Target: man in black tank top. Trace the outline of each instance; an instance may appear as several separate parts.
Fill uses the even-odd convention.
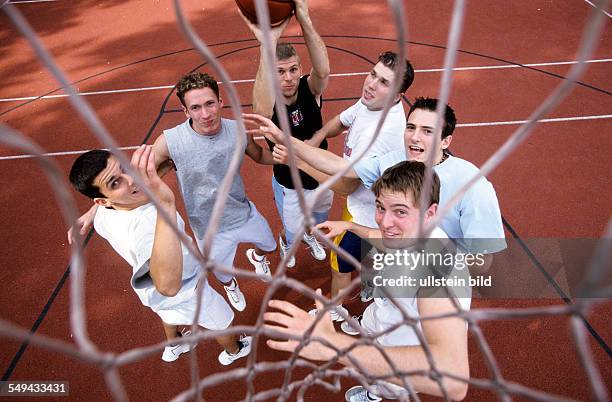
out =
[[[289,125],[292,136],[307,142],[312,138],[314,133],[322,127],[321,107],[322,103],[322,92],[326,88],[329,77],[329,61],[325,45],[312,24],[306,0],[294,0],[296,19],[301,27],[312,65],[310,73],[303,76],[300,59],[294,47],[288,43],[279,43],[279,38],[290,19],[271,29],[272,46],[276,48],[276,71],[283,96],[282,101],[286,106]],[[303,216],[299,207],[294,184],[287,165],[277,164],[273,166],[274,175],[272,179],[274,195],[278,211],[283,223],[283,232],[279,237],[281,258],[284,258],[294,240],[294,235],[301,229]],[[263,46],[260,46],[260,62],[253,90],[253,112],[272,119],[280,127],[279,120],[276,114],[272,86],[268,79]],[[332,203],[332,191],[327,191],[313,207],[313,214],[317,223],[325,221]],[[322,261],[326,258],[325,251],[314,237],[305,234],[302,239],[309,247],[314,258]],[[312,196],[312,191],[320,184],[312,177],[300,170],[300,176],[306,197]],[[260,29],[243,18],[261,44],[263,35]],[[317,144],[311,144],[327,150],[327,140]],[[295,260],[292,256],[287,262],[288,267],[295,266]],[[269,148],[273,151],[274,144],[268,141]]]

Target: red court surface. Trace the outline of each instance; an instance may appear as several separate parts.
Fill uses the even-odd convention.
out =
[[[84,96],[121,147],[138,146],[154,126],[149,144],[164,130],[184,120],[174,93],[163,110],[163,102],[178,78],[204,62],[181,33],[170,0],[56,1],[14,4],[27,19],[43,43],[80,92],[112,91]],[[451,151],[479,166],[520,126],[515,122],[525,120],[561,81],[574,62],[584,24],[592,6],[586,1],[515,0],[510,2],[476,0],[469,2],[456,67],[474,67],[455,72],[450,102],[460,119]],[[609,17],[585,75],[569,96],[545,118],[560,120],[538,124],[530,138],[489,175],[498,195],[503,216],[520,238],[599,238],[610,217],[612,175],[610,169],[612,92],[612,33]],[[0,318],[42,335],[72,343],[69,319],[69,281],[61,282],[70,262],[65,226],[50,185],[35,160],[18,150],[0,146],[1,191]],[[64,97],[29,100],[59,87],[0,8],[0,83],[0,121],[42,146],[66,174],[76,156],[71,152],[101,147],[99,142]],[[574,345],[567,316],[486,321],[480,324],[504,379],[530,388],[582,401],[594,398]],[[345,75],[368,72],[381,50],[396,49],[394,25],[385,1],[310,0],[311,17],[329,49],[332,73],[323,108],[325,122],[352,104],[359,96],[364,75]],[[87,246],[86,308],[88,334],[100,350],[117,353],[163,341],[163,333],[155,314],[143,307],[129,286],[130,267],[96,234]],[[181,3],[192,24],[234,80],[242,104],[249,105],[258,57],[256,43],[240,18],[233,0],[200,1],[190,0]],[[4,380],[69,380],[70,386],[70,401],[112,400],[100,368],[14,340],[0,338],[0,365]],[[417,71],[414,85],[406,92],[409,101],[418,96],[437,97],[453,3],[447,0],[435,2],[406,1],[408,56]],[[140,401],[168,400],[190,386],[189,359],[183,357],[173,364],[164,364],[158,354],[122,367],[119,373],[130,399]],[[609,391],[612,375],[610,355],[612,302],[603,299],[586,318],[593,332],[587,335],[594,361]],[[281,226],[273,201],[270,183],[271,170],[246,158],[241,170],[248,195],[277,233]],[[329,291],[330,278],[326,263],[314,262],[303,248],[298,254],[298,266],[287,274],[313,288]],[[255,323],[266,284],[244,279],[240,282],[248,303],[246,311],[236,314],[236,324],[251,325]],[[199,373],[201,377],[246,366],[244,360],[223,369],[217,362],[218,346],[209,340],[197,346]],[[246,398],[245,376],[205,390],[203,396],[208,401],[236,401]],[[355,381],[344,377],[338,393],[314,384],[306,393],[305,401],[340,401]],[[564,303],[560,297],[543,300],[474,300],[471,307],[525,307]],[[473,334],[469,337],[471,377],[485,379],[492,376]],[[249,379],[257,392],[281,387],[284,372],[275,370]],[[296,44],[307,70],[310,65],[295,20],[284,34]],[[256,361],[284,361],[289,355],[270,350],[261,339]],[[499,394],[473,386],[465,399],[471,401],[498,400]],[[312,301],[284,287],[275,296],[308,308]],[[237,253],[236,266],[248,268],[244,244]],[[336,196],[331,216],[339,219],[342,200]],[[301,379],[310,371],[303,368],[292,371],[292,381]],[[74,195],[81,212],[90,206],[84,197]],[[331,149],[339,153],[343,139],[332,139]],[[351,312],[363,308],[356,302],[346,304]],[[515,64],[535,64],[529,69]],[[176,191],[175,177],[168,178]],[[55,289],[56,297],[45,307]]]

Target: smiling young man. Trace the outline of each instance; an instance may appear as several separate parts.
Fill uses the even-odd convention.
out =
[[[396,80],[394,68],[400,63],[397,53],[388,51],[380,54],[377,62],[366,77],[363,84],[360,100],[327,123],[307,143],[292,137],[292,142],[299,158],[298,167],[321,181],[327,180],[329,173],[320,168],[316,160],[309,158],[309,153],[314,152],[332,155],[348,164],[355,156],[364,152],[373,137],[382,114],[385,101],[392,94],[395,103],[386,116],[376,140],[366,153],[365,157],[382,155],[395,149],[403,142],[402,134],[406,120],[400,97],[410,86],[414,79],[414,71],[410,62],[406,60],[406,70],[401,78],[401,83],[398,93],[391,94]],[[375,227],[374,217],[374,198],[372,192],[355,180],[355,185],[345,184],[347,202],[343,212],[343,220],[352,221],[365,226]],[[352,265],[332,252],[330,258],[332,273],[331,294],[333,298],[350,283],[352,273],[355,269]],[[260,128],[267,137],[277,143],[283,143],[282,132],[270,121],[259,116],[246,115],[246,120]],[[350,231],[337,237],[334,242],[357,259],[361,259],[360,238]],[[317,147],[323,140],[337,136],[348,129],[345,137],[343,155],[340,157]],[[278,146],[274,150],[276,163],[287,163],[284,147]],[[332,318],[337,321],[345,320],[340,313],[332,312]],[[340,303],[336,309],[346,314],[346,310]]]
[[[381,334],[375,339],[398,370],[405,372],[431,371],[433,363],[438,371],[462,378],[469,378],[467,325],[461,318],[452,316],[457,310],[453,302],[456,296],[441,289],[419,289],[410,289],[410,297],[405,295],[397,298],[375,297],[374,302],[367,307],[359,321],[361,328],[351,333]],[[430,197],[422,207],[419,203],[425,176],[425,166],[422,162],[404,161],[388,169],[372,186],[376,199],[375,219],[378,229],[343,221],[326,222],[316,227],[330,231],[326,235],[330,237],[349,229],[364,239],[382,239],[383,248],[396,249],[400,240],[412,243],[418,234],[418,224],[420,213],[424,208],[424,224],[428,225],[436,215],[440,186],[438,178],[434,175],[429,193]],[[395,375],[379,350],[374,346],[365,345],[355,346],[355,339],[335,331],[331,317],[325,316],[316,326],[311,335],[311,339],[323,339],[341,350],[351,350],[340,358],[339,362],[363,371],[373,377],[392,376],[388,379],[369,384],[372,393],[363,386],[352,387],[345,394],[346,400],[351,402],[380,401],[382,397],[392,399],[407,395],[401,379]],[[297,307],[285,301],[273,300],[268,305],[281,312],[267,312],[263,318],[268,322],[267,327],[296,336],[302,336],[314,322],[314,317]],[[463,399],[467,391],[467,383],[442,376],[441,381],[446,391],[445,395],[436,381],[426,375],[406,375],[405,380],[410,382],[415,392],[439,396],[446,396],[453,400]],[[320,342],[308,342],[300,351],[300,357],[318,361],[327,361],[336,357],[337,353]],[[267,344],[273,349],[293,352],[300,340],[283,341],[267,340]],[[455,299],[462,309],[469,309],[471,301],[468,290]],[[446,318],[419,321],[414,326],[405,321],[403,311],[412,319],[441,315]],[[440,228],[435,228],[429,236],[443,242],[447,237]],[[419,337],[417,331],[424,337],[433,362],[429,361]],[[317,309],[322,311],[322,305],[317,301]],[[349,327],[348,322],[344,322],[342,328]]]
[[[181,193],[183,197],[190,224],[201,250],[204,238],[221,183],[228,171],[231,158],[238,143],[238,131],[235,121],[222,118],[221,114],[223,103],[216,80],[207,73],[193,72],[182,77],[176,85],[176,93],[187,119],[182,123],[163,132],[153,143],[156,167],[162,171],[167,170],[169,160],[174,163]],[[272,275],[265,255],[276,250],[276,242],[267,221],[257,210],[254,204],[247,198],[241,176],[237,172],[233,179],[210,255],[211,260],[225,267],[232,268],[238,243],[253,243],[256,247],[247,250],[247,257],[263,280],[267,280]],[[214,270],[215,277],[223,284],[229,301],[236,310],[243,311],[246,306],[246,301],[233,275]],[[266,164],[273,164],[271,152],[257,145],[251,136],[247,136],[244,152],[256,162]],[[81,233],[87,230],[96,213],[94,207],[80,219]]]
[[[300,26],[312,66],[309,74],[303,75],[301,59],[294,47],[290,43],[279,42],[280,37],[289,20],[279,26],[271,28],[271,46],[275,48],[277,79],[283,95],[281,99],[287,110],[287,116],[292,136],[304,141],[310,141],[316,131],[322,128],[322,94],[328,84],[330,71],[329,61],[325,44],[315,29],[310,17],[307,0],[295,0],[295,17]],[[276,206],[284,228],[279,236],[279,250],[283,259],[286,255],[295,239],[295,233],[302,228],[304,220],[298,201],[297,193],[287,165],[275,164],[273,168],[272,186]],[[262,45],[263,35],[259,27],[243,18],[260,43],[260,62],[253,89],[253,112],[272,119],[274,123],[280,126],[275,107],[275,96],[270,90],[266,62]],[[333,200],[333,191],[327,190],[312,206],[313,215],[317,224],[326,220]],[[307,244],[313,257],[318,260],[323,260],[327,257],[324,248],[320,245],[315,237],[306,233],[301,240]],[[309,202],[313,198],[314,190],[320,185],[316,179],[304,172],[299,171],[305,197]],[[296,262],[293,255],[287,262],[287,267],[294,267]],[[323,140],[317,145],[322,149],[327,149],[327,141]],[[271,151],[275,144],[267,140]]]
[[[434,171],[438,174],[441,184],[440,207],[444,207],[453,195],[468,181],[478,173],[478,168],[468,161],[451,155],[447,150],[451,143],[456,123],[456,117],[453,109],[447,105],[445,109],[442,130],[435,131],[437,98],[417,98],[409,110],[404,135],[404,146],[393,151],[363,159],[347,172],[345,177],[352,179],[360,179],[363,186],[369,189],[386,169],[401,161],[410,160],[426,162],[430,154],[434,153]],[[506,249],[506,245],[499,204],[493,185],[485,178],[480,178],[461,198],[444,218],[440,226],[464,251],[484,252],[486,263],[474,270],[473,274],[485,270],[492,263],[493,253]],[[341,171],[348,165],[348,161],[330,152],[316,149],[295,142],[298,155],[307,163],[317,167],[322,172],[331,175]],[[260,131],[267,135],[280,137],[280,131],[275,127],[262,120]],[[433,143],[436,132],[440,133],[440,140],[435,148]]]
[[[131,164],[140,174],[145,183],[157,198],[161,207],[170,216],[171,222],[167,222],[157,214],[157,208],[124,170],[115,156],[104,150],[94,150],[81,155],[73,164],[70,174],[70,181],[77,190],[92,199],[98,206],[94,220],[94,228],[132,268],[131,284],[143,305],[150,307],[161,319],[167,339],[172,341],[186,333],[178,332],[178,326],[189,326],[194,322],[197,300],[197,285],[200,275],[200,264],[182,243],[172,227],[177,227],[184,235],[184,223],[176,209],[174,194],[160,178],[156,171],[154,154],[150,146],[143,146],[133,153]],[[203,280],[202,307],[196,321],[198,325],[213,330],[222,330],[231,325],[234,315],[226,301]],[[225,366],[238,359],[249,354],[251,346],[250,337],[239,340],[235,335],[217,337],[217,341],[226,349],[219,356],[219,362]],[[164,349],[162,360],[168,362],[175,361],[180,355],[191,350],[190,343],[171,344]]]

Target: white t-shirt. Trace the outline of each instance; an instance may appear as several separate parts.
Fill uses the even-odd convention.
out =
[[[343,158],[349,161],[361,154],[367,147],[374,135],[383,110],[373,111],[369,110],[360,100],[340,114],[340,122],[349,129],[345,139]],[[385,154],[404,146],[403,135],[406,123],[406,119],[402,103],[398,102],[389,110],[376,141],[365,154],[364,158]],[[375,197],[369,189],[362,185],[357,190],[348,196],[347,201],[348,209],[355,223],[370,227],[377,227],[375,220]]]
[[[381,332],[395,325],[404,321],[402,313],[393,303],[390,299],[382,297],[375,297],[373,303],[368,306],[364,312],[361,324],[369,333],[376,333]],[[384,346],[393,346],[420,345],[420,342],[413,328],[409,325],[403,325],[394,330],[377,338],[377,342]],[[419,318],[418,297],[408,297],[406,298],[394,298],[393,301],[402,307],[410,318]],[[436,228],[430,233],[430,238],[439,239],[447,239],[446,234],[440,228]],[[463,309],[469,310],[471,303],[471,297],[458,297],[459,303]],[[468,278],[469,274],[468,270],[464,268],[463,272],[454,270],[452,275]],[[459,294],[464,294],[470,290],[464,288]],[[421,329],[421,323],[416,324]]]
[[[132,267],[131,285],[143,304],[155,311],[166,309],[178,305],[187,300],[191,299],[195,300],[194,294],[199,274],[199,263],[195,257],[191,256],[186,247],[182,245],[183,262],[182,285],[177,295],[170,297],[164,296],[157,292],[149,273],[149,261],[151,256],[154,238],[157,215],[155,204],[149,203],[132,210],[126,211],[110,209],[99,207],[94,218],[94,227],[97,233],[108,241],[116,252]],[[177,221],[179,229],[184,233],[184,222],[177,212]]]
[[[491,183],[484,177],[478,180],[461,198],[443,218],[440,228],[465,251],[492,253],[500,251],[506,248],[505,238],[499,205],[495,191]],[[434,171],[438,174],[441,184],[439,205],[442,209],[459,189],[479,172],[478,168],[470,162],[450,155],[443,163],[434,166]],[[355,165],[354,169],[366,187],[370,188],[386,169],[402,161],[408,160],[404,148],[387,154],[362,160]]]

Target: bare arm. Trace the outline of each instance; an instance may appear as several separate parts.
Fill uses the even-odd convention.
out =
[[[469,365],[467,353],[467,326],[461,318],[446,318],[422,321],[423,332],[437,369],[467,378],[469,374]],[[268,322],[264,327],[302,337],[307,329],[313,324],[315,317],[311,316],[305,311],[286,301],[271,300],[269,306],[281,312],[265,312],[264,319]],[[422,345],[415,346],[396,346],[383,348],[389,358],[400,371],[431,370]],[[359,346],[350,351],[351,358],[355,360],[373,376],[383,376],[393,373],[378,348],[371,346]],[[341,350],[346,350],[355,343],[355,339],[335,331],[328,313],[316,325],[311,337],[324,340]],[[452,302],[446,298],[419,298],[418,304],[421,317],[456,312]],[[314,361],[326,361],[336,357],[336,352],[321,342],[313,341],[300,350],[300,356]],[[422,376],[413,376],[409,379],[417,392],[439,396],[443,395],[437,383],[429,378]],[[450,398],[457,400],[464,399],[468,384],[444,378],[443,384]],[[276,350],[293,352],[298,344],[297,340],[278,341],[267,340],[268,346]],[[346,366],[354,366],[349,357],[341,357],[339,361]],[[392,377],[391,382],[401,386],[401,379]],[[324,306],[317,301],[317,310],[322,311]]]
[[[298,157],[308,164],[314,167],[325,174],[332,175],[344,169],[350,162],[328,151],[312,146],[301,141],[294,137],[289,137]],[[285,140],[283,133],[271,120],[255,114],[243,114],[246,123],[257,127],[246,131],[249,134],[258,134],[266,136],[271,142],[283,144]],[[357,179],[358,177],[354,169],[350,169],[345,175],[345,177]]]
[[[329,60],[326,48],[322,39],[315,29],[310,18],[307,0],[294,0],[295,4],[295,12],[296,18],[301,27],[304,38],[309,54],[312,65],[312,67],[308,81],[309,87],[312,93],[318,101],[321,94],[327,86],[330,72]]]
[[[254,140],[252,135],[247,134],[247,144],[245,152],[251,159],[257,163],[267,165],[271,165],[275,163],[273,158],[272,153],[267,146],[263,147],[256,142]]]
[[[360,185],[361,181],[355,178],[346,177],[342,177],[331,186],[331,190],[341,195],[346,196],[354,192]],[[308,174],[320,183],[326,182],[331,176],[320,171],[311,166],[300,159],[297,159],[297,167],[302,171]],[[285,164],[288,165],[288,154],[284,145],[276,144],[272,153],[275,163]]]
[[[149,262],[149,272],[155,286],[159,293],[165,296],[171,297],[177,294],[181,287],[183,263],[183,258],[180,240],[172,227],[177,225],[175,199],[173,192],[158,176],[155,163],[156,157],[151,146],[142,145],[132,156],[132,166],[139,171],[146,184],[157,197],[160,205],[159,210],[165,211],[170,217],[170,223],[166,222],[159,213],[157,215],[154,238],[151,255]]]
[[[363,239],[376,238],[380,238],[381,236],[380,230],[360,225],[353,222],[345,221],[327,221],[316,225],[316,228],[323,231],[327,231],[326,237],[333,238],[341,234],[345,231],[350,231],[354,233],[358,236]]]
[[[153,145],[153,151],[155,155],[155,166],[157,166],[157,172],[160,177],[163,177],[166,173],[175,168],[173,161],[169,157],[169,153],[164,134],[161,134],[156,140]],[[67,234],[69,245],[75,240],[74,230],[79,230],[80,235],[84,236],[91,227],[93,223],[98,206],[97,204],[94,204],[88,211],[78,218],[77,225],[70,228]]]
[[[252,23],[245,17],[241,13],[241,16],[260,44],[260,57],[258,69],[253,88],[253,112],[269,118],[273,115],[274,101],[274,94],[271,90],[272,86],[268,78],[265,50],[263,46],[263,33],[258,26]],[[276,27],[271,27],[270,32],[270,45],[274,53],[281,35],[291,18],[289,18],[280,25]]]
[[[308,142],[311,146],[318,147],[323,140],[327,138],[332,138],[337,136],[347,129],[341,122],[339,114],[325,124],[321,129],[314,133],[312,137]]]
[[[97,211],[98,205],[94,203],[92,207],[85,213],[77,219],[76,224],[69,229],[67,235],[69,244],[71,244],[77,239],[74,233],[77,229],[82,237],[89,231],[92,225]]]

